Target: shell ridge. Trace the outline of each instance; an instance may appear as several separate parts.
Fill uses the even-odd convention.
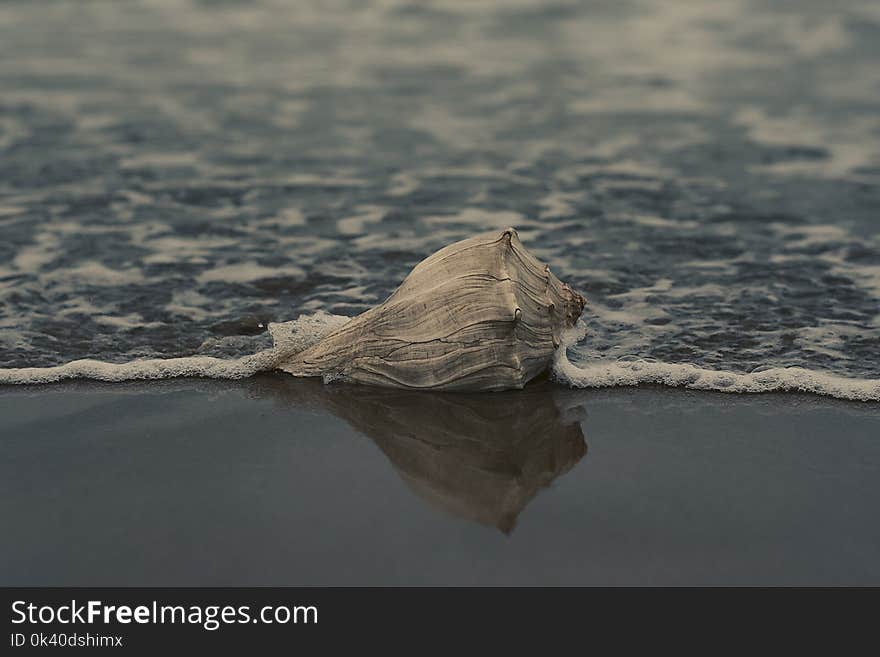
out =
[[[357,317],[324,338],[319,343],[279,364],[279,368],[298,376],[325,374],[361,383],[423,389],[494,390],[520,387],[550,365],[562,331],[573,324],[583,307],[584,299],[556,278],[547,267],[524,247],[513,228],[489,235],[484,234],[448,246],[419,263],[383,303]]]

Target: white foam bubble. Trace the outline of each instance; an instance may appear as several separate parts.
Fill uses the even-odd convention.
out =
[[[880,379],[862,379],[845,377],[825,372],[798,367],[785,367],[769,368],[746,374],[704,368],[688,363],[668,363],[645,360],[614,360],[598,359],[576,364],[569,361],[568,350],[584,337],[585,325],[580,323],[564,337],[561,345],[556,352],[553,373],[555,379],[572,387],[593,388],[656,384],[702,390],[742,393],[754,393],[778,391],[803,391],[847,400],[866,401],[880,401]]]
[[[78,378],[112,382],[183,377],[196,377],[226,379],[242,379],[263,371],[274,369],[280,361],[312,345],[325,335],[346,323],[351,318],[319,312],[289,322],[269,324],[268,329],[274,341],[274,347],[236,359],[226,359],[204,356],[195,356],[165,359],[143,359],[118,364],[89,359],[78,360],[54,367],[40,368],[18,368],[0,369],[0,384],[38,384]]]
[[[305,272],[301,268],[291,265],[283,267],[266,267],[253,263],[240,263],[218,267],[203,272],[198,275],[198,282],[203,283],[214,282],[237,283],[247,283],[259,280],[279,277],[304,278]]]

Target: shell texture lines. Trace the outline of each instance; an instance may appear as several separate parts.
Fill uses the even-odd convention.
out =
[[[384,303],[359,315],[311,347],[280,363],[278,368],[296,376],[318,376],[372,385],[417,389],[491,391],[521,388],[530,380],[548,369],[563,332],[574,325],[583,310],[585,299],[553,275],[547,267],[526,250],[513,228],[478,236],[446,246],[417,265],[398,288]]]

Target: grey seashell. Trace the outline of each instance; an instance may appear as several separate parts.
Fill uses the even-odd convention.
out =
[[[513,227],[498,233],[485,234],[448,245],[418,264],[386,302],[358,316],[311,347],[278,364],[278,368],[296,376],[319,376],[365,384],[403,388],[487,391],[521,388],[530,380],[548,369],[563,332],[574,325],[583,310],[585,299],[553,275],[547,267],[526,250]]]

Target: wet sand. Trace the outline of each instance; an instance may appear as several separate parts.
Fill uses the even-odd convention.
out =
[[[409,393],[298,380],[279,375],[265,375],[238,382],[193,380],[121,384],[76,383],[0,389],[0,517],[6,538],[0,545],[0,585],[529,585],[880,584],[880,528],[875,518],[880,494],[880,406],[797,394],[735,395],[652,388],[576,391],[541,382],[521,392],[470,395]]]

